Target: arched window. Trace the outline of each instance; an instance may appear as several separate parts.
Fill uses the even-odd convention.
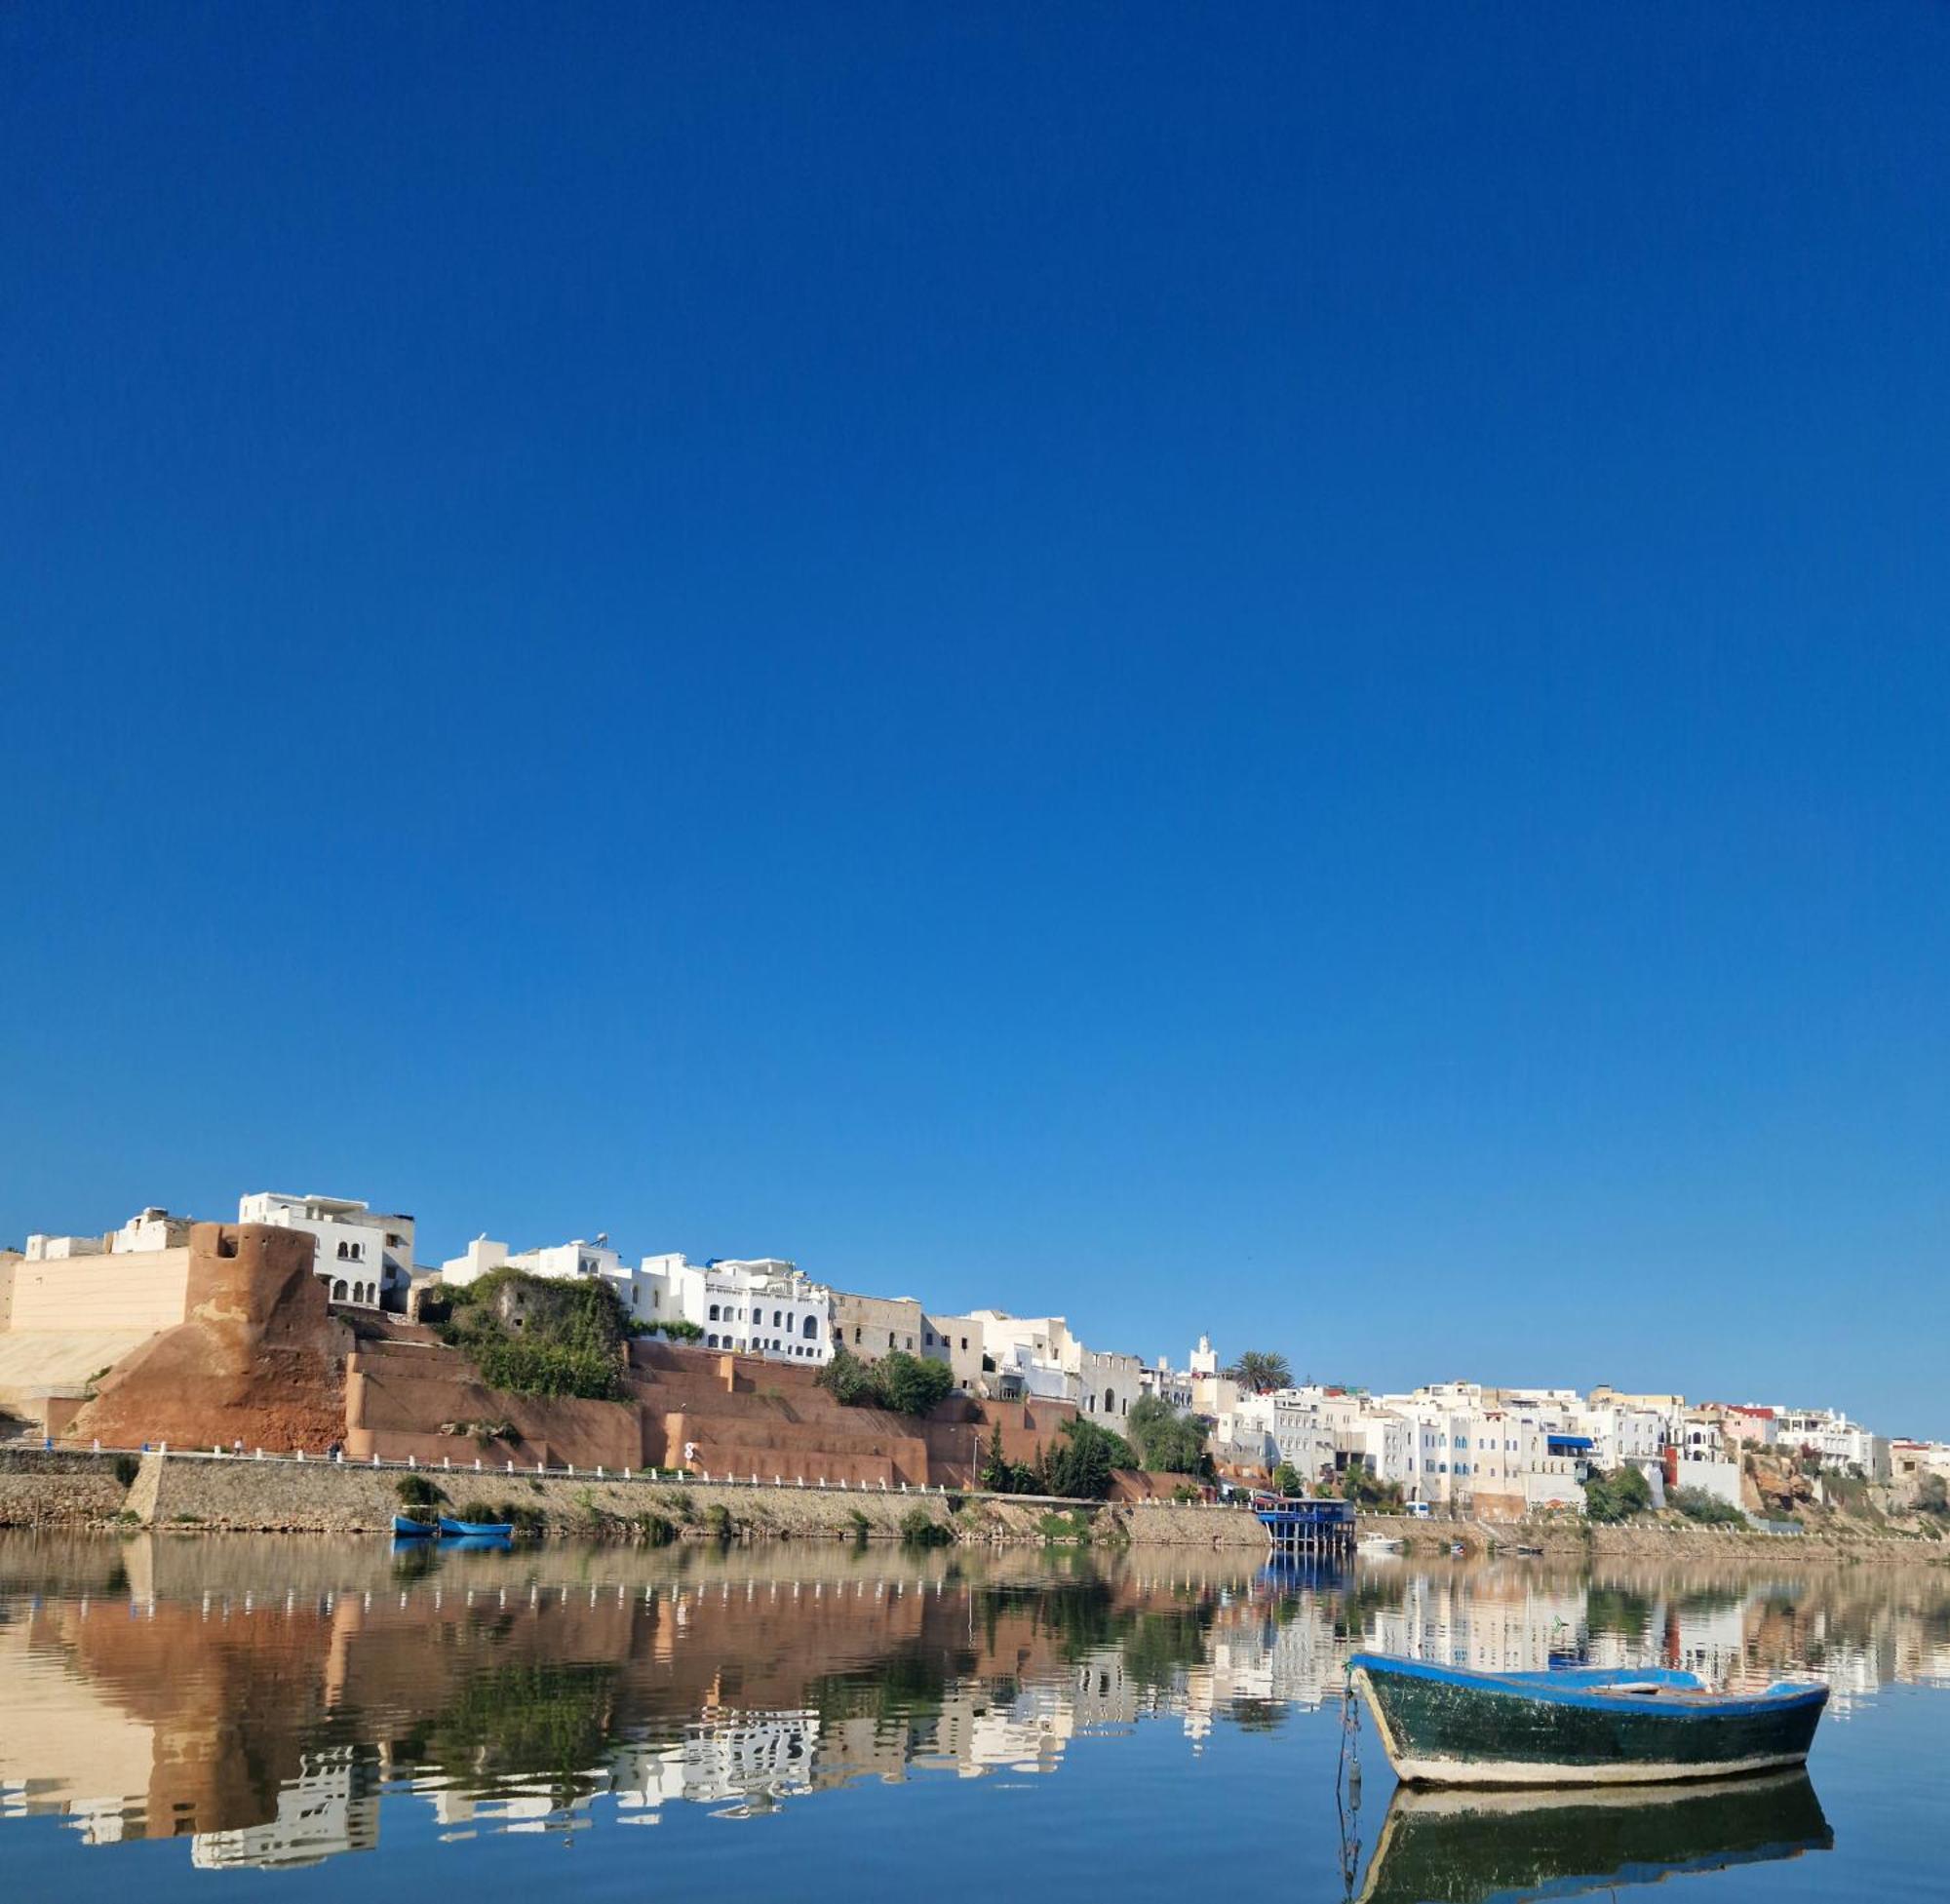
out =
[[[718,1346],[718,1336],[714,1333],[709,1333],[706,1337],[706,1346],[714,1348]]]
[[[709,1308],[708,1315],[709,1320],[716,1321],[720,1319],[720,1304],[712,1303]]]
[[[808,1314],[804,1319],[802,1333],[804,1338],[809,1341],[817,1340],[818,1334],[818,1325],[816,1316]]]
[[[345,1279],[336,1279],[332,1286],[332,1300],[341,1302],[347,1300],[348,1288]]]

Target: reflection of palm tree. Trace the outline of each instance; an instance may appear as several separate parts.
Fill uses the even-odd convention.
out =
[[[1226,1373],[1228,1379],[1255,1393],[1262,1394],[1292,1386],[1291,1371],[1287,1359],[1278,1352],[1245,1351]]]

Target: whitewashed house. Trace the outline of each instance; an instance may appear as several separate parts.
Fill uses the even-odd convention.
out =
[[[242,1197],[237,1221],[305,1231],[315,1238],[314,1271],[328,1286],[328,1299],[336,1303],[378,1309],[387,1294],[396,1292],[402,1297],[411,1281],[414,1220],[409,1215],[372,1212],[362,1200],[258,1191]]]
[[[703,1346],[800,1363],[825,1364],[833,1357],[832,1291],[801,1274],[792,1262],[777,1259],[713,1260],[702,1265],[689,1263],[682,1252],[644,1258],[633,1278],[627,1298],[634,1314],[649,1324],[682,1320],[703,1330]]]

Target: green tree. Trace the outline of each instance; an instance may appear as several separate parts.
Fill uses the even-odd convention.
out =
[[[827,1389],[842,1406],[879,1406],[878,1386],[873,1368],[841,1345],[836,1348],[833,1357],[815,1379],[817,1385]]]
[[[925,1417],[952,1391],[953,1376],[947,1364],[918,1358],[904,1351],[892,1351],[875,1367],[881,1405],[893,1411],[916,1417]]]
[[[1015,1492],[1013,1466],[1004,1457],[999,1419],[993,1424],[986,1452],[977,1476],[979,1486],[987,1491],[998,1493]]]
[[[1651,1490],[1645,1475],[1639,1468],[1627,1465],[1611,1471],[1592,1474],[1584,1483],[1587,1519],[1599,1523],[1618,1523],[1648,1510],[1651,1504]]]
[[[1297,1496],[1305,1492],[1305,1484],[1300,1473],[1290,1462],[1282,1460],[1274,1471],[1271,1482],[1273,1490],[1280,1495]]]
[[[953,1388],[953,1375],[946,1364],[923,1360],[902,1351],[893,1351],[878,1363],[866,1363],[841,1344],[815,1380],[845,1406],[880,1408],[916,1417],[928,1415]]]
[[[1291,1368],[1285,1356],[1277,1352],[1252,1350],[1241,1354],[1237,1360],[1227,1372],[1228,1377],[1239,1385],[1257,1394],[1263,1394],[1292,1386]]]
[[[1048,1457],[1048,1493],[1069,1498],[1103,1499],[1110,1494],[1113,1469],[1137,1466],[1133,1451],[1123,1437],[1080,1417],[1065,1422],[1062,1434]]]
[[[1361,1460],[1351,1460],[1340,1479],[1340,1491],[1343,1498],[1354,1503],[1357,1507],[1380,1512],[1400,1512],[1403,1506],[1403,1492],[1399,1483],[1380,1481]]]
[[[1146,1394],[1133,1403],[1126,1419],[1126,1433],[1150,1472],[1202,1473],[1207,1465],[1205,1425],[1195,1418],[1179,1416],[1160,1398]]]

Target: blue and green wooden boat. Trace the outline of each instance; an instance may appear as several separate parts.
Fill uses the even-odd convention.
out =
[[[1828,1695],[1826,1686],[1782,1682],[1753,1695],[1717,1694],[1693,1674],[1661,1669],[1594,1669],[1526,1673],[1484,1673],[1359,1652],[1349,1660],[1349,1676],[1367,1704],[1396,1775],[1410,1785],[1536,1786],[1657,1783],[1731,1776],[1803,1765]]]
[[[1623,1887],[1656,1885],[1673,1877],[1788,1859],[1830,1848],[1834,1837],[1805,1769],[1707,1784],[1575,1790],[1479,1791],[1396,1787],[1378,1839],[1357,1904],[1514,1904],[1617,1892]]]

